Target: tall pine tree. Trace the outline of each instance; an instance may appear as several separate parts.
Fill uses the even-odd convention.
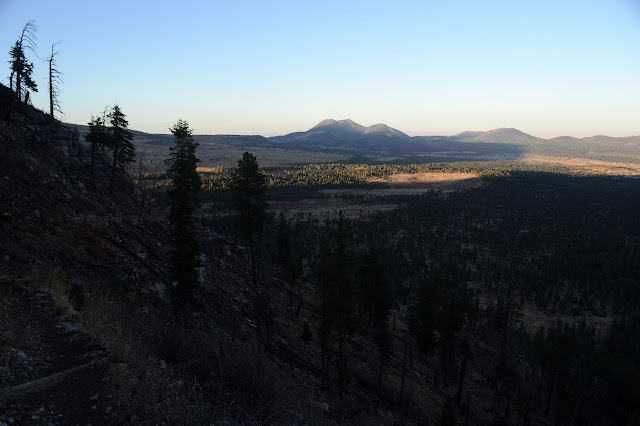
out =
[[[202,184],[201,180],[197,172],[197,164],[200,160],[196,156],[196,149],[199,144],[193,140],[192,131],[186,121],[179,120],[170,130],[175,139],[174,146],[170,147],[170,158],[165,161],[168,166],[168,172],[172,186],[168,193],[170,204],[169,220],[171,225],[171,237],[172,242],[171,257],[173,269],[173,281],[177,283],[175,294],[176,302],[182,303],[198,285],[198,273],[197,269],[200,265],[198,245],[196,241],[194,215],[196,209],[201,205],[197,196]]]
[[[109,142],[110,147],[113,151],[112,171],[109,190],[109,194],[113,196],[115,178],[117,170],[126,171],[126,166],[130,163],[135,162],[135,148],[132,142],[133,136],[128,129],[128,122],[125,115],[117,104],[116,104],[108,115],[111,124]]]
[[[253,286],[257,286],[256,250],[262,241],[265,226],[270,219],[269,215],[266,210],[269,206],[267,199],[267,189],[266,178],[260,169],[255,156],[245,151],[242,159],[238,161],[238,165],[232,176],[231,188],[235,198],[237,215],[237,222],[240,235],[249,245]]]
[[[95,171],[97,162],[98,150],[99,148],[103,148],[109,144],[107,131],[103,118],[99,116],[93,117],[92,115],[90,123],[88,123],[89,127],[89,132],[84,137],[86,141],[90,143],[91,155],[90,170],[92,186],[93,186],[93,191],[96,192]]]
[[[29,21],[23,28],[20,38],[16,41],[14,46],[9,52],[11,59],[9,62],[11,65],[10,86],[14,89],[17,96],[20,101],[28,102],[30,89],[37,93],[37,86],[31,77],[33,70],[33,64],[27,60],[25,53],[25,48],[35,52],[35,31],[36,29],[34,21]]]
[[[347,250],[349,245],[348,235],[342,211],[340,211],[335,234],[335,242],[333,248],[325,247],[321,250],[317,273],[321,295],[319,310],[320,320],[321,362],[323,385],[327,373],[326,362],[330,355],[333,344],[333,336],[337,337],[338,349],[337,364],[340,394],[342,394],[347,371],[346,366],[346,358],[343,346],[347,336],[356,331],[357,325],[355,291],[350,274],[350,268]]]

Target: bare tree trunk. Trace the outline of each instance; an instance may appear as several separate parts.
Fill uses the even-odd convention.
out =
[[[16,92],[19,102],[18,106],[22,100],[21,85],[21,79],[19,74],[16,74]]]
[[[249,241],[250,259],[250,263],[252,275],[252,282],[254,289],[256,288],[257,284],[257,277],[255,263],[254,245],[252,236],[250,236]]]
[[[50,111],[50,115],[53,120],[54,117],[54,101],[53,80],[53,68],[52,70],[53,54],[51,58],[49,61],[49,89]],[[53,52],[53,48],[52,46],[52,50]]]
[[[464,354],[463,355],[461,363],[461,367],[457,399],[458,403],[460,403],[462,398],[463,389],[466,370],[467,364],[467,358],[468,360],[467,354],[462,353]]]
[[[546,418],[547,417],[549,416],[553,394],[558,375],[558,371],[557,370],[553,377],[549,387],[549,393],[547,397],[546,405],[544,414]]]
[[[406,330],[403,337],[404,343],[404,351],[402,363],[402,368],[401,383],[399,395],[400,405],[403,406],[404,404],[404,392],[406,377],[408,360],[409,356],[409,350],[408,339],[406,335]]]
[[[11,114],[14,101],[13,84],[13,79],[14,73],[13,70],[10,76],[10,85],[9,87],[12,92],[10,95],[9,100],[9,106],[7,112],[6,120],[9,121],[11,118]]]
[[[303,300],[303,280],[301,279],[299,286],[299,295],[298,304],[296,312],[296,320],[299,316]]]
[[[339,392],[342,396],[344,392],[343,385],[344,387],[344,366],[343,343],[343,335],[341,331],[339,334],[338,349],[339,347],[338,365],[339,387]]]
[[[379,362],[378,381],[378,392],[381,393],[382,387],[382,380],[384,365],[384,360],[381,356]]]
[[[325,380],[326,374],[326,357],[325,350],[321,348],[321,387],[324,388],[326,383],[326,378]]]
[[[109,189],[109,195],[113,195],[114,186],[116,170],[117,166],[118,144],[117,141],[114,145],[113,161],[112,166],[112,171]]]

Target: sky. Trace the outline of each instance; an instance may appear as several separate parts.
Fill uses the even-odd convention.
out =
[[[307,130],[324,119],[349,119],[366,126],[382,122],[411,135],[450,135],[469,130],[482,131],[509,126],[539,137],[608,135],[613,136],[640,135],[640,0],[530,0],[311,1],[299,0],[169,1],[113,0],[108,2],[32,0],[0,0],[0,66],[0,82],[9,85],[9,52],[28,20],[36,21],[37,55],[28,54],[40,92],[31,97],[35,106],[48,111],[48,68],[44,59],[49,56],[52,44],[58,42],[57,68],[63,73],[60,101],[67,122],[83,124],[116,102],[127,116],[131,129],[154,133],[166,133],[179,118],[188,121],[195,134],[258,134],[269,136]]]

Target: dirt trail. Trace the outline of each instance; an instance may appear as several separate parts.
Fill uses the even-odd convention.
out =
[[[110,387],[108,377],[109,362],[98,362],[106,356],[105,349],[92,342],[88,334],[80,329],[78,315],[55,316],[54,300],[49,289],[40,289],[33,291],[23,287],[14,287],[8,290],[4,287],[0,310],[0,321],[4,331],[1,336],[2,364],[0,387],[4,396],[0,401],[0,421],[9,424],[101,424],[115,421],[109,417]],[[52,381],[53,386],[32,392],[17,398],[11,397],[17,386],[33,382],[70,369],[88,364],[93,361],[98,361],[91,365],[65,375],[62,380]],[[11,333],[5,330],[18,330],[20,334]]]

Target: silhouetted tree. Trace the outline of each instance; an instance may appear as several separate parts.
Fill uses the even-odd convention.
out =
[[[90,145],[91,155],[90,170],[92,183],[94,192],[96,191],[95,180],[95,170],[98,152],[98,148],[103,148],[109,144],[107,130],[103,118],[99,116],[93,117],[92,115],[90,123],[88,123],[89,127],[89,132],[83,136]]]
[[[439,281],[435,280],[425,280],[419,288],[416,302],[410,307],[409,316],[409,327],[416,339],[417,347],[419,352],[429,355],[434,351],[436,343],[437,317],[437,312],[440,306],[442,296]]]
[[[297,259],[293,254],[291,246],[290,229],[289,224],[285,216],[284,212],[280,212],[278,224],[278,259],[282,268],[285,273],[290,286],[290,313],[293,318],[293,307],[294,289],[298,279],[301,274],[301,268]]]
[[[59,53],[58,51],[54,51],[55,46],[59,43],[54,43],[51,47],[51,56],[47,60],[49,67],[49,89],[50,111],[50,115],[53,120],[55,111],[62,113],[59,102],[59,98],[60,90],[58,86],[62,81],[62,73],[55,68],[57,65],[55,58]]]
[[[444,286],[441,287],[443,296],[441,307],[438,313],[437,321],[438,343],[440,354],[441,365],[443,370],[443,383],[445,387],[448,386],[448,376],[455,363],[457,353],[458,341],[458,336],[467,322],[470,313],[471,305],[470,297],[466,286],[458,284],[454,282],[440,282]]]
[[[133,136],[128,129],[128,122],[125,114],[121,111],[120,107],[116,104],[108,115],[111,126],[109,130],[109,146],[113,151],[112,171],[109,190],[109,194],[113,196],[115,177],[117,169],[125,171],[128,164],[135,161],[135,148],[132,142]]]
[[[9,62],[11,64],[10,87],[15,90],[16,95],[20,101],[28,102],[28,90],[30,89],[37,93],[37,86],[31,77],[33,70],[33,64],[27,60],[25,53],[25,48],[35,52],[35,33],[36,27],[34,21],[29,21],[23,28],[20,38],[16,41],[14,46],[9,52],[11,59]],[[23,89],[25,94],[23,100]]]
[[[266,279],[263,268],[264,262],[258,263],[258,259],[264,260],[265,256],[263,243],[266,224],[270,221],[271,217],[266,210],[269,205],[267,198],[267,187],[265,175],[260,169],[256,157],[246,151],[232,175],[230,186],[235,199],[237,215],[236,217],[238,230],[241,237],[249,246],[250,264],[252,275],[252,285],[255,292],[254,307],[258,329],[257,337],[260,351],[266,346],[269,350],[269,341],[268,337],[271,333],[273,316],[270,290],[266,283]],[[262,273],[262,286],[258,286],[258,269],[260,265]]]
[[[377,252],[374,248],[370,248],[362,254],[360,273],[361,277],[361,283],[360,287],[362,304],[365,304],[363,311],[369,311],[369,317],[372,319],[374,328],[373,333],[374,342],[378,348],[379,360],[378,385],[381,389],[384,366],[391,354],[392,350],[392,337],[389,330],[389,316],[393,300],[392,289],[388,280],[387,275],[379,260]]]
[[[238,161],[238,165],[232,176],[231,188],[234,195],[236,205],[238,226],[241,236],[249,245],[253,287],[257,285],[256,255],[256,248],[262,241],[265,226],[270,218],[266,210],[269,205],[267,198],[267,186],[265,176],[260,169],[255,156],[245,151],[242,159]]]
[[[197,164],[200,160],[196,156],[196,149],[199,144],[193,140],[192,131],[186,121],[179,120],[170,130],[174,137],[174,146],[170,147],[170,158],[164,161],[169,166],[167,172],[171,180],[172,187],[168,192],[170,203],[169,219],[171,226],[171,239],[172,243],[171,256],[173,271],[173,282],[177,283],[175,295],[178,303],[184,301],[198,284],[198,273],[197,269],[200,265],[198,245],[195,234],[194,212],[201,205],[197,195],[201,187],[201,180],[197,172]]]
[[[442,417],[441,426],[454,426],[458,424],[458,416],[456,408],[454,402],[450,397],[445,403],[443,407],[442,413]]]
[[[355,330],[357,325],[355,293],[349,271],[347,248],[349,244],[347,240],[347,234],[344,223],[343,213],[340,211],[335,234],[335,243],[332,249],[326,246],[321,252],[318,268],[318,278],[321,294],[320,315],[321,319],[320,326],[322,360],[323,368],[326,360],[331,351],[332,333],[336,334],[338,345],[338,354],[337,363],[340,393],[342,394],[346,372],[346,363],[343,346],[345,338]]]
[[[466,323],[471,311],[471,301],[468,291],[464,285],[459,285],[454,282],[444,280],[440,278],[433,278],[423,282],[419,290],[417,301],[410,309],[410,327],[416,338],[419,351],[430,355],[437,347],[439,351],[444,385],[448,386],[448,375],[455,361],[458,336]]]
[[[457,401],[459,404],[462,400],[462,396],[468,361],[473,359],[473,354],[468,340],[464,338],[460,346],[461,362],[461,366],[460,370],[458,390],[457,397]]]

